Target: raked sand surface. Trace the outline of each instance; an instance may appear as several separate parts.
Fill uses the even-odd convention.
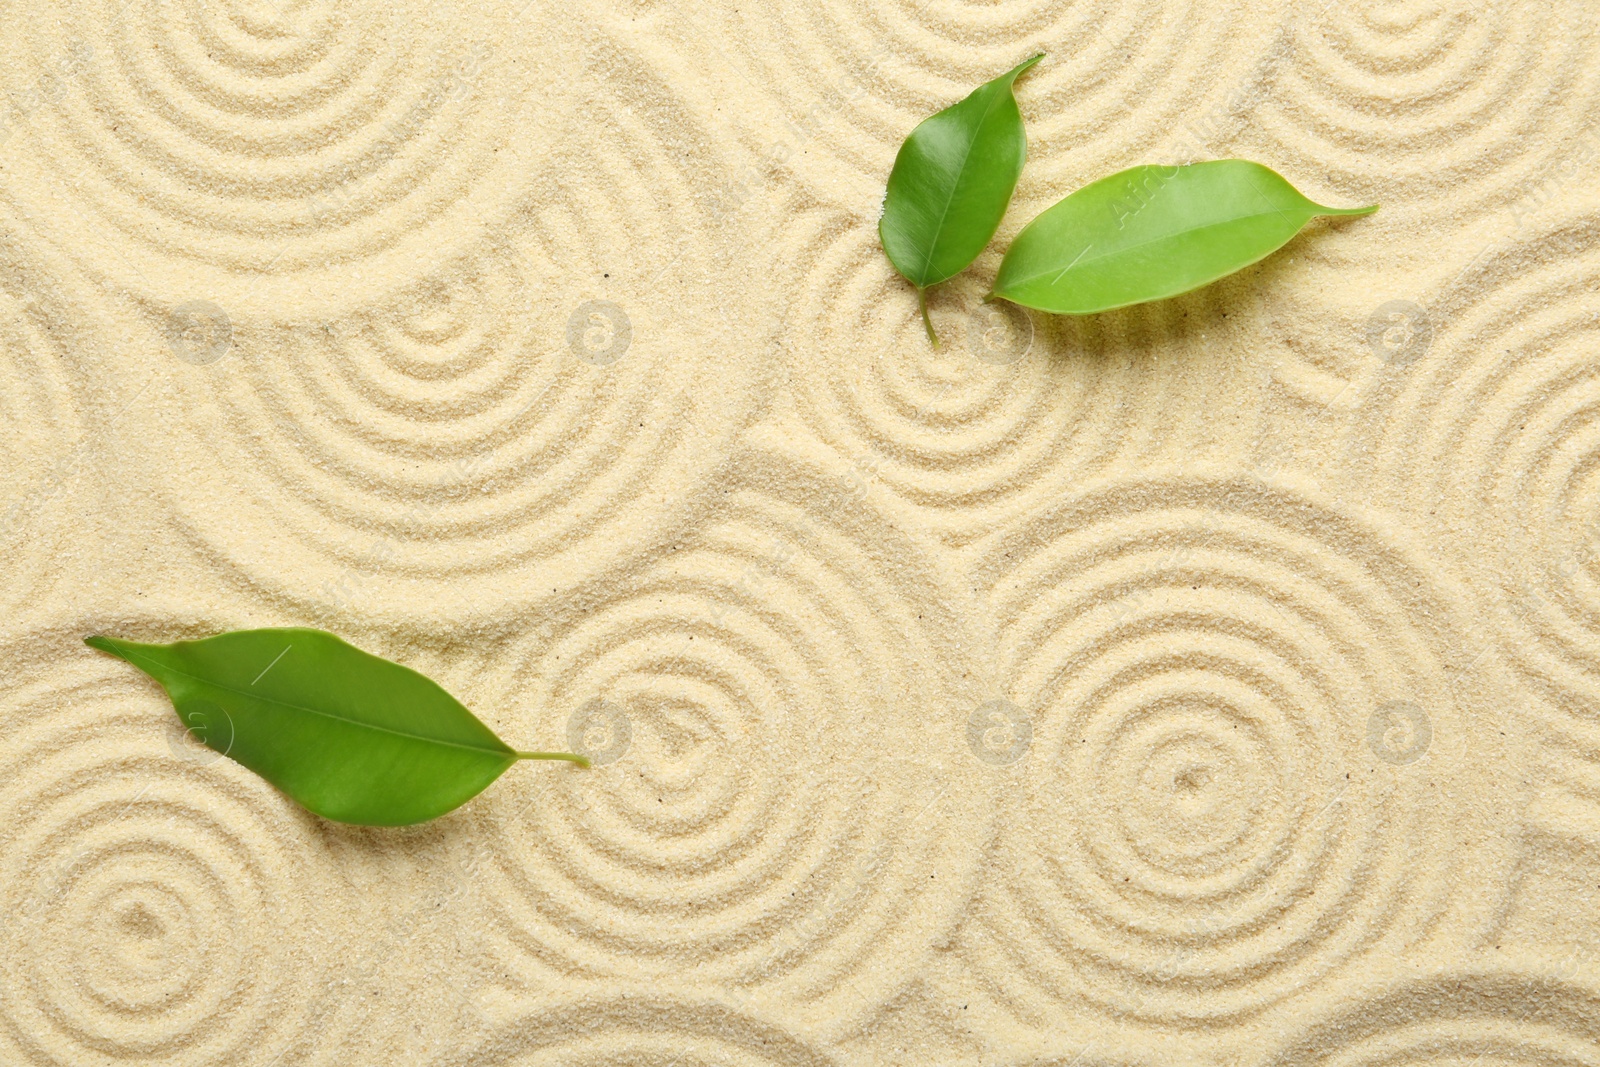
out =
[[[1340,2],[772,0],[446,0],[8,0],[0,11],[0,1055],[3,1065],[639,1064],[656,1067],[1600,1064],[1600,8],[1591,0]],[[425,826],[380,831],[325,823],[183,733],[158,687],[80,640],[98,631],[155,641],[263,625],[316,625],[437,678],[518,749],[584,747],[595,768],[522,763],[461,810]],[[1275,257],[1187,297],[1077,320],[980,305],[1009,239],[1044,206],[1122,166],[1241,156],[1272,165],[1319,203],[1383,205],[1374,217],[1316,222]],[[876,219],[893,153],[917,122],[1039,49],[1047,58],[1017,83],[1031,155],[999,237],[971,269],[932,294],[937,352],[877,242]]]

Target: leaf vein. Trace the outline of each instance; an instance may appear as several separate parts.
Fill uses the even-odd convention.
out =
[[[968,141],[957,170],[939,220],[929,241],[922,270],[918,273],[920,277],[926,278],[930,272],[932,260],[963,174],[966,172],[967,164],[980,133],[1004,95],[1009,95],[1011,90],[1008,85],[1005,93],[996,92],[991,98],[975,128],[972,138]]]
[[[1148,246],[1212,228],[1258,219],[1281,213],[1281,209],[1234,217],[1178,230],[1143,241],[1111,249],[1099,255],[1088,258],[1091,264]],[[1083,257],[1082,252],[1064,271],[1056,272],[1054,267],[1017,279],[1010,284],[1012,288],[1029,283],[1052,273],[1063,274],[1081,261]]]
[[[125,650],[123,655],[131,660],[139,658],[163,671],[182,676],[204,685],[253,701],[304,712],[373,731],[392,735],[410,740],[499,756],[510,756],[515,754],[510,750],[503,751],[410,733],[349,718],[334,713],[244,691],[162,664],[156,661]]]

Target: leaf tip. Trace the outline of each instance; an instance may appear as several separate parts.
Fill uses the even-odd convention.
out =
[[[1015,79],[1030,69],[1045,57],[1045,53],[1041,51],[1019,63],[1008,75],[1009,79],[1014,82]]]
[[[513,750],[513,755],[520,760],[553,760],[569,762],[588,769],[592,763],[587,757],[577,753],[559,752],[527,752]]]
[[[114,642],[111,638],[100,635],[91,635],[84,638],[85,644],[92,648],[112,654],[118,654]]]

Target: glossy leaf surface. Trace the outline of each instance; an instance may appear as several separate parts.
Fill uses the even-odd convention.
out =
[[[1038,216],[1015,238],[1002,263],[992,295],[1032,308],[1053,313],[1086,314],[1174,296],[1200,287],[1262,259],[1282,246],[1316,215],[1369,215],[1378,205],[1347,209],[1324,207],[1309,200],[1272,169],[1244,160],[1225,160],[1183,165],[1133,167],[1083,187]]]
[[[147,644],[100,636],[86,638],[88,645],[122,658],[151,676],[166,689],[181,720],[198,739],[256,772],[312,812],[337,821],[367,825],[405,825],[437,817],[469,800],[521,758],[564,759],[585,764],[583,757],[562,753],[519,753],[508,746],[448,692],[418,672],[363,651],[326,632],[298,627],[234,631],[201,640]]]
[[[1030,58],[1007,73],[983,85],[960,102],[928,118],[914,129],[900,149],[890,174],[879,229],[884,250],[897,270],[920,290],[950,278],[971,263],[993,237],[1006,210],[1026,158],[1026,141],[1022,120],[1012,92],[1013,81],[1043,55]]]

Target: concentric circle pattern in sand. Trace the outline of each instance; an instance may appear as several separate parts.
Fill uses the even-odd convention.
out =
[[[0,936],[0,1056],[7,1064],[266,1064],[315,1037],[302,1028],[326,975],[327,929],[345,929],[354,902],[317,835],[316,823],[256,776],[169,729],[176,718],[152,685],[125,665],[82,647],[77,634],[59,633],[5,650],[11,681],[0,698],[6,744],[0,759],[0,897],[7,919]]]
[[[7,233],[0,236],[0,429],[0,470],[0,549],[9,559],[6,581],[0,584],[0,608],[12,613],[38,601],[60,571],[63,521],[73,495],[93,481],[96,459],[91,405],[82,371],[84,324],[80,309],[70,307]]]
[[[0,1064],[309,1067],[313,1064],[1007,1064],[1011,1067],[1599,1064],[1600,909],[1600,333],[1600,31],[1591,0],[1203,3],[1198,0],[581,0],[0,0],[0,1035]],[[346,829],[312,818],[244,768],[189,739],[151,681],[80,644],[86,615],[133,638],[278,624],[320,626],[437,679],[518,749],[581,749],[595,766],[523,762],[458,811],[422,827]],[[1373,217],[1316,220],[1267,259],[1185,296],[1090,317],[1055,317],[979,302],[1020,228],[1073,189],[1134,164],[1254,158],[1324,205],[1381,204]],[[875,232],[888,171],[917,124],[1039,51],[1016,87],[1030,156],[997,236],[967,269],[929,294],[937,349]]]
[[[15,5],[8,15],[3,81],[18,106],[5,145],[14,200],[55,243],[149,299],[164,300],[200,266],[216,291],[206,295],[235,310],[282,311],[286,302],[339,303],[394,269],[408,273],[448,258],[498,224],[540,173],[565,112],[559,101],[581,83],[582,44],[565,37],[574,27],[541,4],[512,3],[499,12],[448,9],[426,4],[337,3],[314,0],[275,3],[132,0],[86,0],[46,9]],[[545,77],[536,85],[522,74],[534,55]],[[519,137],[507,140],[499,123],[510,113]],[[108,239],[120,254],[102,255]]]
[[[1482,267],[1457,297],[1434,316],[1438,324],[1428,356],[1395,372],[1370,397],[1351,441],[1351,458],[1373,462],[1391,493],[1427,508],[1435,521],[1451,532],[1509,659],[1566,715],[1558,726],[1585,751],[1600,737],[1600,648],[1600,370],[1594,357],[1600,342],[1600,226],[1588,218],[1561,223],[1502,252]]]
[[[1088,998],[1121,1013],[1168,1025],[1237,1017],[1311,985],[1372,949],[1434,951],[1484,935],[1498,905],[1487,888],[1510,871],[1506,743],[1471,670],[1477,650],[1459,627],[1458,607],[1427,569],[1355,515],[1290,485],[1190,471],[1181,477],[1132,478],[1093,488],[989,546],[981,573],[1000,626],[1001,679],[1011,700],[1034,716],[1032,748],[1011,790],[973,952],[999,999],[1024,1019],[1048,1019],[1054,1005]],[[1471,810],[1449,801],[1470,782],[1484,801]]]
[[[1259,76],[1262,90],[1248,99],[1248,128],[1236,143],[1288,175],[1326,175],[1342,195],[1408,214],[1410,225],[1437,225],[1437,219],[1421,212],[1445,202],[1457,227],[1466,216],[1515,211],[1578,145],[1555,132],[1596,106],[1596,44],[1591,11],[1585,3],[1556,0],[1535,21],[1516,17],[1510,4],[1452,0],[1443,3],[1315,4],[1298,8],[1288,19]]]
[[[584,199],[558,184],[503,241],[353,317],[277,328],[257,326],[218,361],[197,367],[169,359],[170,418],[155,435],[130,443],[152,488],[169,499],[192,537],[226,569],[317,614],[353,610],[415,621],[417,604],[432,618],[480,615],[569,587],[668,538],[709,478],[758,399],[764,344],[756,315],[744,319],[749,350],[732,359],[711,338],[713,325],[760,303],[758,285],[725,292],[714,263],[718,237],[697,207],[696,181],[714,170],[688,119],[665,98],[642,96],[626,108],[596,100],[587,129],[562,147],[563,169],[582,176]],[[662,278],[690,287],[686,297],[664,298]]]
[[[1600,1063],[1600,995],[1591,987],[1548,971],[1531,968],[1505,971],[1487,970],[1440,974],[1399,984],[1366,996],[1334,999],[1324,1018],[1297,1020],[1292,1044],[1271,1056],[1271,1067],[1417,1067],[1462,1063],[1496,1067],[1530,1064],[1593,1067]]]
[[[0,439],[5,451],[0,459],[7,471],[6,526],[8,534],[17,518],[12,510],[26,507],[28,489],[43,489],[53,461],[61,461],[84,436],[80,398],[74,395],[72,377],[66,370],[62,349],[52,334],[52,315],[39,304],[37,291],[23,279],[5,278],[16,283],[0,290],[0,372],[6,375],[0,387],[0,416],[9,432]]]
[[[895,273],[883,255],[875,227],[858,217],[815,206],[784,230],[794,300],[782,335],[789,394],[799,419],[849,464],[854,482],[913,507],[918,524],[962,545],[1054,500],[1116,460],[1150,448],[1182,451],[1194,428],[1192,416],[1181,413],[1195,397],[1194,367],[1230,361],[1223,346],[1207,341],[1207,324],[1221,329],[1226,287],[1178,301],[1081,320],[1041,315],[1006,303],[982,304],[983,285],[964,275],[929,292],[929,308],[941,345],[930,346],[917,310],[915,290]],[[1144,398],[1138,410],[1126,403],[1133,394]]]
[[[444,1061],[452,1067],[547,1067],[648,1067],[668,1063],[685,1067],[828,1067],[836,1061],[795,1037],[787,1028],[751,1016],[719,1002],[649,994],[623,995],[541,1005],[499,1025],[481,1042]]]
[[[990,825],[989,774],[967,754],[963,620],[953,615],[947,588],[913,545],[853,498],[849,483],[787,459],[757,455],[730,483],[717,521],[655,565],[578,602],[523,641],[503,702],[539,716],[531,735],[557,737],[598,698],[620,711],[630,723],[626,753],[584,774],[506,782],[483,807],[494,856],[481,878],[491,915],[485,958],[540,986],[604,976],[729,990],[833,1033],[883,1004],[915,970],[964,905]],[[583,747],[607,747],[610,729]]]
[[[1370,217],[1315,217],[1279,251],[1224,280],[1196,291],[1190,298],[1216,290],[1230,317],[1249,376],[1265,387],[1265,421],[1258,431],[1256,463],[1309,467],[1328,483],[1338,482],[1346,473],[1330,462],[1338,437],[1374,382],[1420,357],[1431,340],[1430,304],[1437,291],[1482,245],[1442,258],[1435,248],[1417,256],[1420,245],[1407,230],[1407,216],[1388,209],[1387,201]],[[1329,206],[1355,207],[1365,196],[1338,191],[1324,168],[1283,171],[1307,197]]]
[[[1137,160],[1134,153],[1164,151],[1181,120],[1224,105],[1231,85],[1218,68],[1245,71],[1264,47],[1272,20],[1251,17],[1243,5],[1143,2],[1109,6],[1080,2],[973,3],[966,0],[873,4],[852,0],[830,0],[816,4],[724,4],[710,24],[715,49],[710,62],[732,68],[727,87],[747,98],[752,86],[763,101],[741,101],[750,114],[743,139],[764,163],[792,172],[812,194],[853,211],[876,214],[884,182],[902,140],[918,123],[1040,50],[1048,57],[1018,82],[1017,91],[1027,125],[1030,160],[1020,193],[1056,189],[1053,198]],[[782,85],[781,95],[760,87]]]
[[[1593,112],[1600,97],[1600,44],[1582,4],[1554,3],[1538,27],[1520,23],[1504,5],[1420,4],[1312,6],[1288,19],[1252,80],[1225,110],[1185,123],[1223,153],[1267,160],[1314,200],[1337,207],[1378,202],[1380,213],[1365,219],[1317,219],[1285,249],[1261,265],[1254,294],[1243,310],[1270,341],[1270,375],[1289,401],[1270,431],[1281,440],[1312,431],[1295,445],[1318,452],[1332,442],[1317,432],[1328,425],[1342,430],[1364,394],[1420,356],[1427,345],[1415,343],[1444,311],[1441,302],[1475,258],[1508,239],[1526,238],[1534,222],[1579,189],[1600,148],[1600,133],[1558,137],[1549,133]]]

